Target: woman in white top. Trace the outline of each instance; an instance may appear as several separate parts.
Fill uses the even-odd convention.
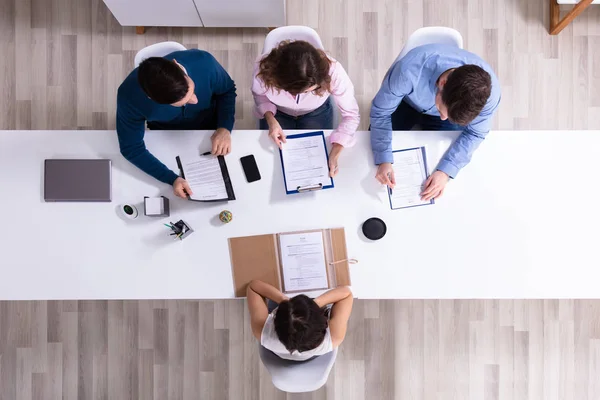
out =
[[[280,357],[289,360],[301,361],[330,352],[341,344],[345,336],[353,302],[353,297],[349,287],[340,287],[330,290],[313,300],[305,295],[298,295],[290,299],[276,288],[264,282],[254,279],[247,287],[247,295],[252,331],[255,337],[260,341],[262,346],[268,349]],[[265,299],[271,300],[279,305],[270,314]],[[332,303],[330,312],[325,307]]]

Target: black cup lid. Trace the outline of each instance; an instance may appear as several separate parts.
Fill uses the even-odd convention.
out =
[[[374,217],[370,218],[363,223],[362,228],[363,234],[369,239],[374,240],[378,240],[385,236],[387,229],[386,225],[382,219]]]

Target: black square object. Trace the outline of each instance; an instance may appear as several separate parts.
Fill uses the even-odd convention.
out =
[[[378,240],[384,237],[387,231],[387,227],[383,220],[379,218],[374,217],[370,218],[363,223],[362,228],[363,233],[368,239],[373,240]]]

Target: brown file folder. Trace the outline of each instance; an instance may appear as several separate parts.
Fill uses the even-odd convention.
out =
[[[243,237],[229,238],[229,244],[235,293],[236,297],[245,297],[247,284],[254,279],[258,279],[270,284],[284,291],[282,275],[283,274],[280,257],[279,240],[280,235],[310,232],[322,232],[328,281],[328,288],[332,288],[351,284],[344,228],[328,229],[282,233]],[[329,263],[343,261],[335,264]]]

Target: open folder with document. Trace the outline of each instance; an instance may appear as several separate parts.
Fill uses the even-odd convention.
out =
[[[212,201],[218,201],[235,200],[233,189],[225,161],[223,156],[216,156],[210,155],[181,156],[177,156],[176,160],[182,176],[189,184],[193,194],[189,196],[190,200],[207,202]]]
[[[324,135],[322,131],[306,133],[287,136],[286,141],[283,145],[280,154],[282,165],[285,184],[287,194],[299,193],[305,191],[334,188],[333,179],[329,175],[329,162],[325,139]]]
[[[268,283],[285,293],[304,292],[327,289],[343,285],[350,285],[349,264],[346,246],[345,233],[343,228],[336,228],[241,237],[230,238],[229,242],[235,293],[236,297],[244,297],[247,285],[254,279],[258,279]]]
[[[426,158],[425,147],[419,147],[393,151],[394,162],[393,167],[396,184],[393,189],[388,189],[388,192],[391,208],[395,209],[434,204],[434,200],[421,200],[421,194],[424,184],[428,177]]]
[[[327,271],[324,250],[323,234],[320,230],[313,232],[284,234],[279,236],[279,244],[281,252],[281,263],[283,279],[283,285],[286,291],[312,290],[325,289],[328,287]]]

